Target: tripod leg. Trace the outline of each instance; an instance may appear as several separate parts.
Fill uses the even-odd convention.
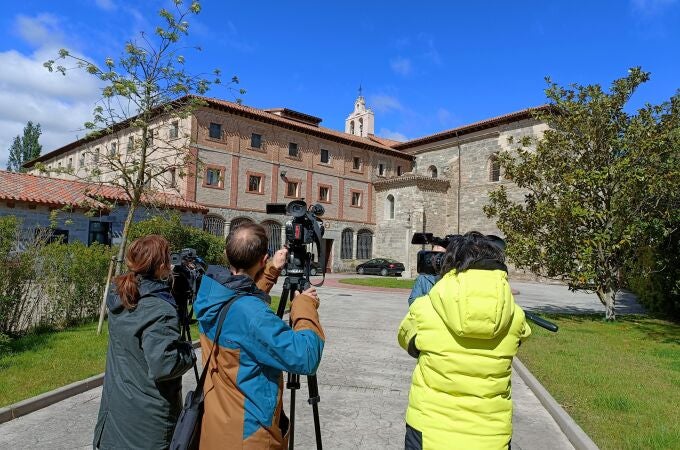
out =
[[[289,450],[294,450],[294,435],[295,413],[295,404],[296,390],[300,388],[299,375],[291,373],[288,373],[288,381],[287,386],[290,390],[290,400],[291,404],[290,408],[289,427]]]
[[[314,424],[315,431],[316,445],[317,450],[322,450],[322,445],[318,404],[320,400],[320,396],[318,390],[318,386],[317,379],[316,375],[312,375],[307,377],[309,393],[308,403],[312,405]]]

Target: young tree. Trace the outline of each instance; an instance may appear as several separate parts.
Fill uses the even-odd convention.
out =
[[[546,92],[552,107],[536,113],[536,118],[550,126],[540,138],[523,138],[514,150],[501,154],[501,164],[506,176],[526,193],[524,201],[513,202],[503,186],[492,192],[485,211],[488,216],[497,218],[497,224],[508,240],[508,256],[515,264],[536,274],[566,281],[570,289],[594,291],[605,306],[607,320],[615,320],[615,299],[623,283],[622,270],[642,246],[653,245],[671,234],[679,226],[680,146],[680,97],[676,95],[661,105],[647,105],[632,114],[625,110],[627,102],[639,86],[650,78],[648,73],[634,67],[625,78],[614,80],[608,93],[598,85],[561,87],[549,80]]]
[[[116,186],[125,192],[129,207],[122,234],[118,257],[117,274],[120,271],[131,223],[140,203],[146,204],[162,197],[163,193],[176,187],[177,178],[182,178],[187,168],[196,163],[189,148],[190,138],[185,125],[194,110],[205,103],[200,97],[213,85],[220,83],[220,73],[218,69],[210,76],[190,74],[186,69],[184,53],[189,47],[183,42],[188,35],[189,25],[188,18],[199,13],[202,8],[197,0],[187,4],[182,0],[173,0],[171,10],[161,9],[159,13],[162,24],[157,27],[152,35],[143,32],[138,39],[126,42],[123,53],[117,60],[109,57],[100,65],[87,60],[64,49],[60,50],[58,59],[72,62],[75,66],[68,68],[51,60],[44,64],[49,71],[56,71],[65,75],[70,69],[82,69],[103,82],[101,99],[94,109],[92,120],[84,125],[92,137],[102,137],[102,146],[95,146],[81,154],[77,170],[71,167],[61,169],[87,181]],[[239,83],[235,76],[231,83]]]
[[[23,164],[40,156],[42,149],[42,145],[38,142],[42,132],[40,124],[34,124],[29,120],[23,130],[23,137],[17,135],[14,140],[12,146],[10,147],[7,168],[8,171],[19,172],[24,172]]]

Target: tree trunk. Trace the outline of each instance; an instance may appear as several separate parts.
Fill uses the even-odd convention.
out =
[[[115,273],[116,276],[121,274],[123,270],[123,265],[129,232],[133,219],[136,208],[136,202],[132,201],[130,204],[127,216],[125,221],[120,244],[117,257]]]
[[[613,321],[616,319],[615,312],[615,293],[612,289],[599,288],[596,292],[600,300],[605,307],[605,319],[608,321]]]

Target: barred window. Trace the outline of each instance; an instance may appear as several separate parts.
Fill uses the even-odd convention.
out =
[[[213,235],[223,237],[224,235],[225,219],[220,216],[216,215],[208,215],[204,217],[203,230]]]
[[[357,234],[357,259],[372,259],[372,245],[373,233],[369,230],[363,229],[365,230],[360,230]]]
[[[428,168],[428,175],[433,178],[437,178],[438,174],[438,170],[437,170],[436,166],[433,165]]]
[[[497,155],[492,155],[489,159],[489,164],[488,162],[489,170],[489,181],[496,182],[500,181],[500,161]]]
[[[250,223],[254,222],[250,219],[246,217],[241,217],[233,219],[230,223],[230,232],[231,232],[240,225],[244,223]]]
[[[353,229],[346,229],[342,231],[341,240],[341,259],[352,259],[353,249]]]
[[[272,255],[278,250],[282,247],[281,241],[281,237],[282,225],[275,221],[266,221],[261,224],[265,229],[266,234],[268,239],[268,252]]]

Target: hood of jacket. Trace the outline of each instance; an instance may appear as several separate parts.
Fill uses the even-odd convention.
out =
[[[458,273],[454,270],[443,276],[441,280],[433,287],[429,294],[430,300],[435,310],[452,334],[462,337],[480,339],[493,339],[506,330],[512,321],[515,303],[507,279],[507,270],[504,265],[482,262],[462,272]]]
[[[138,289],[140,298],[152,295],[160,298],[166,301],[176,308],[177,306],[173,296],[172,295],[168,283],[155,279],[139,276],[137,277]],[[117,314],[123,311],[124,307],[120,298],[117,292],[117,287],[115,282],[111,282],[106,302],[108,308],[110,313]]]
[[[267,304],[271,304],[271,300],[270,296],[258,288],[254,280],[245,275],[233,275],[230,270],[221,266],[210,266],[208,270],[201,280],[201,284],[194,303],[194,309],[197,317],[201,322],[212,323],[216,321],[221,306],[233,297],[237,295],[244,295],[253,296],[258,298]]]

